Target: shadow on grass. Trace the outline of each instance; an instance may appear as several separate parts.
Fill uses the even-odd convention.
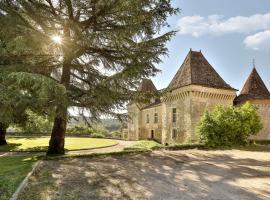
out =
[[[47,151],[47,148],[49,147],[35,147],[23,149],[19,147],[23,144],[19,143],[8,143],[8,144],[0,146],[0,152],[29,152],[27,151],[36,152],[42,152]]]

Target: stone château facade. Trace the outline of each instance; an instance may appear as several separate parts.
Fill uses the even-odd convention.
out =
[[[190,50],[182,65],[168,86],[160,99],[151,99],[148,104],[136,102],[133,102],[128,105],[128,113],[129,117],[127,139],[132,140],[154,139],[159,142],[164,144],[179,143],[190,141],[197,141],[198,137],[195,129],[202,116],[206,110],[211,111],[219,104],[227,106],[238,105],[249,101],[259,107],[259,112],[263,119],[265,127],[263,131],[259,134],[258,139],[270,139],[270,126],[267,121],[270,116],[270,95],[267,89],[258,74],[254,69],[252,73],[239,96],[237,98],[236,90],[226,83],[214,69],[205,58],[202,53]],[[144,79],[141,84],[139,90],[143,92],[158,92],[152,81],[148,79]],[[259,87],[260,92],[256,91]]]

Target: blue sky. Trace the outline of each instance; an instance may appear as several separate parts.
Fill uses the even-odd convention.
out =
[[[253,68],[252,61],[254,57],[257,69],[269,90],[270,88],[270,0],[173,0],[173,5],[182,9],[181,13],[177,16],[170,17],[168,21],[172,29],[176,29],[180,32],[167,44],[169,51],[169,56],[164,58],[162,63],[157,67],[163,71],[152,79],[158,89],[167,87],[174,75],[181,65],[190,48],[194,50],[201,50],[207,59],[226,82],[235,88],[241,90],[244,83]]]

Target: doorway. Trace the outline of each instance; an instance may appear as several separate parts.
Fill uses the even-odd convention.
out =
[[[151,139],[154,139],[154,130],[151,130]]]

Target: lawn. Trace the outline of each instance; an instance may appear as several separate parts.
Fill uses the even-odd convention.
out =
[[[9,157],[11,156],[6,156],[4,157],[0,157],[0,198],[1,200],[5,200],[9,199],[16,189],[21,182],[31,170],[32,169],[32,165],[36,162],[36,158],[32,157],[18,156]]]
[[[49,143],[49,137],[9,137],[11,138],[7,138],[8,145],[0,146],[0,152],[13,151],[46,151]],[[109,139],[87,138],[66,137],[65,142],[65,150],[69,150],[90,149],[111,146],[117,144],[117,141]]]

